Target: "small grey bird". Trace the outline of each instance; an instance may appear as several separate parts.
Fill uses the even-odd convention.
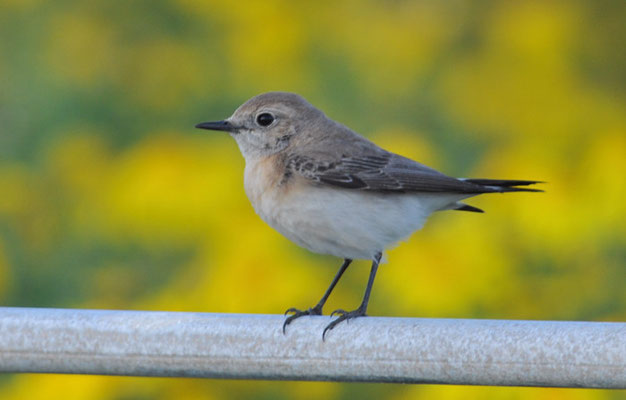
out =
[[[236,141],[245,160],[244,185],[245,191],[256,212],[266,223],[297,244],[317,253],[334,255],[345,260],[324,295],[314,307],[304,310],[289,308],[285,314],[292,313],[283,323],[283,329],[297,318],[307,315],[321,315],[323,306],[337,283],[353,259],[372,259],[370,275],[361,305],[353,311],[335,310],[331,315],[339,315],[323,331],[323,337],[340,322],[365,315],[373,283],[383,251],[419,230],[431,213],[442,210],[483,211],[475,207],[462,203],[463,199],[485,193],[520,192],[536,192],[541,190],[521,187],[541,182],[522,180],[471,179],[453,178],[412,160],[387,151],[341,124],[333,121],[299,95],[285,92],[270,92],[253,97],[238,108],[231,117],[221,121],[200,123],[196,128],[228,132]]]

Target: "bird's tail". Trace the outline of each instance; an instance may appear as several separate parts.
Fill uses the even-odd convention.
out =
[[[526,186],[545,182],[540,181],[520,180],[510,180],[488,179],[470,179],[462,178],[463,181],[484,187],[486,192],[501,192],[499,193],[508,192],[543,192],[543,190],[533,188],[519,187],[520,186]]]

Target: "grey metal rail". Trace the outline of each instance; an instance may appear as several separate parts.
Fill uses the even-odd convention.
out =
[[[58,309],[0,308],[0,371],[54,373],[227,378],[242,379],[354,381],[523,386],[610,388],[626,388],[626,323],[481,320],[393,318],[367,317],[341,324],[322,339],[323,328],[330,321],[329,317],[303,317],[290,324],[284,336],[281,329],[284,317],[276,315],[259,315]]]

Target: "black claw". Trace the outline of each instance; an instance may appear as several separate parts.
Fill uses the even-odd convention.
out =
[[[287,325],[288,325],[296,319],[308,315],[321,315],[321,310],[317,307],[310,308],[306,310],[300,310],[292,307],[285,311],[285,317],[289,313],[294,313],[285,319],[282,329],[284,335],[285,334]]]
[[[293,307],[288,309],[287,309],[284,314],[285,317],[288,313],[294,313],[294,314],[299,312],[300,310]]]
[[[332,316],[341,314],[342,315],[347,314],[348,312],[342,309],[336,309],[338,310],[334,310],[330,315],[332,318]]]
[[[291,316],[287,317],[283,324],[282,329],[283,334],[287,333],[286,332],[286,326],[292,322],[296,314],[295,314]]]
[[[326,328],[325,326],[324,332],[323,330],[322,340],[325,341],[325,336],[328,330],[332,329],[332,326],[331,328],[329,324]]]
[[[331,314],[331,316],[335,315],[335,314],[340,316],[327,325],[324,330],[322,337],[323,341],[325,340],[325,336],[327,332],[333,329],[340,323],[343,321],[349,322],[352,319],[359,317],[366,316],[365,310],[361,306],[357,309],[349,312],[342,309],[335,310]]]

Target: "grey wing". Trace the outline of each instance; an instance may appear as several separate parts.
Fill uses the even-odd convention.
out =
[[[288,161],[288,169],[318,183],[349,189],[383,192],[438,192],[461,193],[481,193],[494,191],[483,186],[474,184],[448,176],[414,161],[392,153],[380,152],[379,154],[358,156],[345,156],[333,161],[322,161],[302,156],[295,156]]]
[[[350,189],[380,192],[421,192],[475,194],[494,192],[529,191],[541,191],[536,189],[514,187],[533,184],[538,181],[469,179],[468,180],[451,177],[412,160],[386,151],[382,151],[376,154],[364,155],[341,156],[338,160],[322,160],[304,156],[295,156],[288,160],[287,166],[289,173],[295,173],[321,184]]]

